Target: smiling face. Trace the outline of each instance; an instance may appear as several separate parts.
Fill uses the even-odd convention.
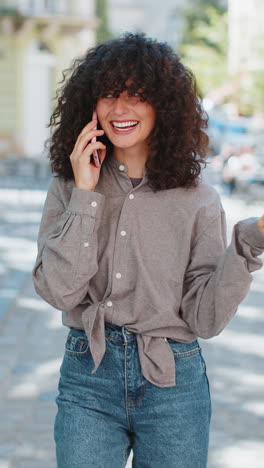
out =
[[[140,150],[140,148],[146,148],[147,143],[147,139],[153,129],[155,122],[156,114],[152,105],[146,101],[142,101],[141,96],[139,92],[129,95],[127,89],[115,97],[115,94],[111,92],[106,94],[99,98],[96,108],[98,119],[106,135],[115,147],[124,149],[134,147]]]

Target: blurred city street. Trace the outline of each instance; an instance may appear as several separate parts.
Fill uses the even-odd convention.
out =
[[[43,204],[50,177],[8,176],[1,176],[0,203],[2,217],[0,228],[1,246],[0,283],[1,298],[0,319],[0,381],[1,391],[0,410],[1,414],[0,429],[0,468],[56,468],[53,434],[53,424],[56,411],[55,401],[59,376],[59,370],[64,351],[64,345],[68,329],[61,325],[61,313],[47,304],[35,293],[31,278],[31,272],[37,252],[36,242]],[[219,336],[209,340],[200,340],[207,366],[211,392],[213,410],[208,468],[263,468],[264,450],[264,371],[264,309],[264,268],[252,274],[254,278],[249,295],[240,306],[236,316]],[[229,241],[233,225],[239,220],[263,214],[263,205],[258,201],[249,203],[241,200],[237,195],[230,197],[222,194],[220,186],[215,186],[220,192],[227,216]],[[132,452],[127,467],[131,467]]]
[[[53,430],[57,406],[55,402],[68,329],[61,324],[61,312],[50,306],[35,293],[31,275],[37,253],[37,239],[43,207],[51,177],[47,156],[51,154],[56,170],[67,170],[64,164],[82,126],[91,120],[100,98],[111,97],[113,102],[122,95],[123,85],[136,84],[121,121],[109,121],[105,128],[99,112],[98,123],[105,133],[101,141],[114,144],[106,130],[111,127],[116,135],[128,135],[132,127],[145,128],[148,105],[140,118],[141,100],[152,105],[158,126],[153,134],[158,165],[167,140],[172,165],[183,141],[188,149],[181,148],[182,155],[202,156],[205,152],[205,141],[198,129],[208,134],[207,167],[203,171],[203,181],[214,186],[220,194],[227,218],[227,235],[229,244],[234,225],[240,220],[264,215],[264,1],[212,0],[164,0],[161,5],[159,0],[58,0],[0,0],[0,100],[0,331],[0,468],[57,468]],[[264,468],[264,268],[254,272],[249,294],[240,305],[235,316],[220,335],[208,340],[199,339],[208,374],[212,401],[212,414],[208,468]],[[161,49],[142,46],[138,36],[135,50],[126,40],[120,49],[110,40],[120,38],[125,33],[132,37],[142,33],[163,45]],[[174,60],[169,67],[165,44],[172,48]],[[133,450],[125,467],[132,468]],[[195,466],[182,466],[176,468],[206,468]],[[159,56],[154,54],[154,49],[164,51]],[[162,137],[157,146],[155,134]],[[136,150],[136,158],[141,157],[141,150]],[[110,119],[121,119],[120,113]],[[134,160],[130,169],[134,175]]]

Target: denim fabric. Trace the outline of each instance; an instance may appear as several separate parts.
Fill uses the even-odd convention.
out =
[[[133,449],[133,468],[206,468],[211,414],[211,398],[205,363],[197,340],[190,343],[182,343],[166,338],[174,354],[177,373],[177,386],[160,388],[146,380],[141,372],[137,346],[136,335],[127,331],[125,327],[105,323],[106,351],[102,361],[96,373],[90,374],[94,366],[87,336],[84,331],[71,328],[66,341],[64,358],[60,369],[59,392],[56,401],[58,408],[54,425],[54,437],[56,445],[57,468],[124,468],[131,449]]]

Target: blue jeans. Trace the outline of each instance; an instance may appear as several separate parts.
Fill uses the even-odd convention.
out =
[[[58,407],[54,427],[54,437],[56,445],[57,468],[124,468],[131,450],[133,450],[132,468],[206,468],[207,462],[211,408],[211,401],[205,363],[197,339],[191,343],[181,343],[167,338],[175,356],[177,383],[176,387],[159,387],[146,380],[141,372],[135,333],[130,333],[123,327],[105,323],[106,351],[97,372],[91,375],[94,365],[87,337],[84,331],[71,328],[66,341],[64,358],[60,369],[59,392],[56,401]]]

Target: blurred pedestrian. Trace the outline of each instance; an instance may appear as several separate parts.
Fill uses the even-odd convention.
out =
[[[167,45],[138,34],[126,34],[122,37],[100,44],[75,61],[58,97],[58,104],[50,121],[55,128],[50,149],[51,166],[54,176],[49,188],[39,231],[37,260],[32,273],[36,290],[48,303],[61,310],[63,324],[69,328],[60,374],[54,430],[58,468],[91,467],[122,468],[133,448],[133,467],[206,467],[211,413],[211,398],[205,363],[197,337],[208,338],[219,334],[231,319],[248,292],[252,279],[251,272],[263,266],[259,256],[264,249],[263,217],[239,221],[234,227],[231,245],[227,249],[225,214],[217,191],[200,180],[201,167],[206,157],[208,138],[204,130],[207,124],[193,74],[183,65],[175,52]]]
[[[222,175],[223,181],[224,193],[228,195],[232,195],[236,190],[237,186],[237,178],[239,173],[241,169],[241,163],[240,154],[238,153],[232,153],[232,154],[225,158],[224,162],[223,163]]]
[[[241,149],[240,156],[240,170],[237,176],[240,191],[247,191],[250,185],[253,184],[256,180],[257,171],[260,169],[260,165],[258,162],[255,152],[255,146],[250,145]]]

